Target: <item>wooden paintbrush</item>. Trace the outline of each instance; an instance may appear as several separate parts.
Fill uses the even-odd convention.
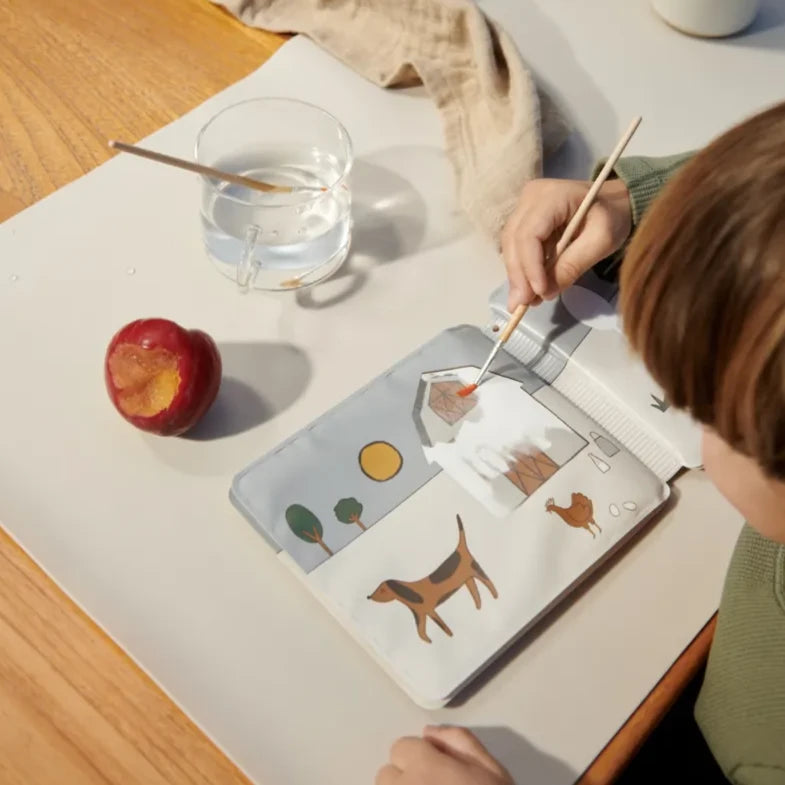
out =
[[[327,187],[309,186],[290,186],[276,185],[254,179],[246,176],[220,170],[201,164],[121,142],[112,140],[108,143],[111,148],[171,166],[203,175],[222,181],[240,185],[253,190],[270,193],[288,193],[305,191],[322,192],[326,191]]]
[[[599,191],[640,124],[642,117],[636,117],[625,131],[573,216],[567,225],[556,247],[553,256],[545,262],[554,263],[569,244],[578,228],[584,219]],[[462,397],[466,397],[477,389],[498,353],[514,331],[528,309],[527,305],[519,305],[515,310],[496,341],[486,361],[480,370],[474,382],[461,389],[457,394]]]

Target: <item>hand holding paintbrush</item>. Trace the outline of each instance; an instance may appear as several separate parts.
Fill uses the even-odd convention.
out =
[[[636,117],[622,136],[600,172],[566,227],[551,257],[545,262],[553,265],[570,243],[584,220],[598,193],[641,122],[641,117]],[[473,383],[460,390],[458,394],[463,397],[468,396],[477,389],[499,351],[514,331],[525,314],[529,306],[521,304],[516,308],[508,322],[502,330],[492,350]]]

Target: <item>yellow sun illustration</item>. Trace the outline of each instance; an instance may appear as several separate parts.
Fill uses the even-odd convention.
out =
[[[363,473],[371,479],[379,482],[383,482],[391,479],[400,471],[403,462],[401,454],[393,445],[383,441],[377,441],[368,444],[361,449],[359,456],[359,462]]]

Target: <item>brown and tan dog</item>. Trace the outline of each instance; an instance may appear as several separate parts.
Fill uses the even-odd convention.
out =
[[[397,600],[409,607],[414,616],[419,636],[425,642],[432,643],[426,632],[426,622],[429,616],[448,636],[452,636],[452,632],[435,609],[465,585],[468,589],[477,608],[481,608],[481,599],[476,581],[483,583],[494,598],[499,597],[496,588],[469,551],[461,518],[457,516],[459,540],[455,551],[449,556],[427,577],[417,581],[409,582],[391,579],[385,581],[367,598],[376,602],[385,603]]]

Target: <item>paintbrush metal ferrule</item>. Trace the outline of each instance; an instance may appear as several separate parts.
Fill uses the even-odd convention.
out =
[[[475,380],[474,384],[478,386],[485,375],[488,371],[493,361],[503,345],[503,340],[499,337],[484,364],[481,368]]]

